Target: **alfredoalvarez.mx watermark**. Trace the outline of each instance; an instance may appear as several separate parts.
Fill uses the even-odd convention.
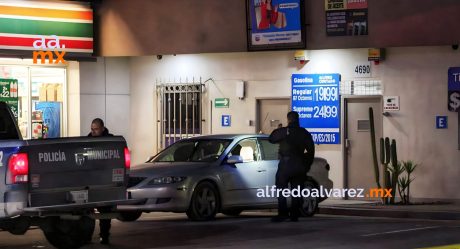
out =
[[[274,186],[265,186],[265,188],[261,188],[257,189],[257,197],[262,198],[270,198],[283,196],[284,197],[309,197],[328,198],[332,197],[337,198],[351,197],[352,198],[379,198],[392,197],[391,193],[392,189],[378,188],[370,188],[367,192],[362,188],[356,188],[344,189],[340,188],[326,189],[322,186],[318,188],[310,189],[301,189],[299,185],[297,188],[287,189],[289,188],[283,189],[277,188],[273,185]]]
[[[40,36],[40,39],[33,41],[33,47],[39,51],[33,51],[33,63],[36,64],[39,56],[41,60],[41,64],[45,64],[48,58],[48,64],[57,64],[61,63],[65,64],[66,62],[64,56],[67,52],[58,50],[66,48],[64,44],[61,45],[59,38],[55,35],[51,35],[52,39],[46,40],[44,36]]]

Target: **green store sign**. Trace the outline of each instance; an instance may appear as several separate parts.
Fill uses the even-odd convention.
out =
[[[6,102],[10,107],[15,117],[18,118],[18,88],[19,88],[17,79],[6,79],[0,78],[0,101]]]

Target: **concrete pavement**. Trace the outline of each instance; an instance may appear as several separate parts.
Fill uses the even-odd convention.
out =
[[[377,201],[344,200],[329,199],[319,204],[319,214],[341,215],[360,216],[377,217],[400,218],[430,219],[435,220],[460,220],[460,203],[450,202],[438,202],[427,204],[395,205],[383,205]]]

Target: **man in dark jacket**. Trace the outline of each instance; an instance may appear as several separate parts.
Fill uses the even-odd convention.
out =
[[[88,135],[88,137],[113,136],[105,126],[103,120],[99,118],[96,118],[92,121],[91,126],[91,131]],[[111,224],[111,219],[101,219],[99,220],[100,230],[100,243],[103,244],[109,244],[109,240]],[[98,210],[101,213],[111,212],[110,208],[104,207],[98,208]]]
[[[276,187],[279,189],[287,189],[290,182],[291,186],[291,189],[298,188],[302,189],[306,179],[306,175],[309,170],[314,159],[315,152],[314,143],[311,134],[304,128],[300,127],[299,122],[299,113],[292,111],[287,114],[288,126],[276,129],[270,135],[268,140],[272,143],[279,143],[279,163],[276,175]],[[287,206],[287,199],[281,194],[278,198],[278,215],[272,218],[272,222],[278,222],[286,220],[290,217],[291,221],[298,221],[298,217],[300,216],[300,209],[302,206],[302,197],[292,197],[290,213]]]

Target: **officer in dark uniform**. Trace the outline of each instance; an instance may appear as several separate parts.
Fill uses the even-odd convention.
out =
[[[91,131],[88,135],[88,137],[94,137],[113,136],[105,126],[103,120],[99,118],[97,118],[92,121],[91,126]],[[100,243],[103,244],[109,244],[109,240],[111,225],[111,219],[101,219],[99,220],[100,230]],[[101,207],[97,209],[101,213],[106,213],[111,211],[111,207]]]
[[[313,162],[315,153],[314,143],[311,134],[304,128],[300,127],[299,122],[299,113],[292,111],[287,114],[288,126],[276,129],[270,135],[268,140],[272,143],[279,143],[279,163],[276,175],[276,187],[279,189],[283,189],[288,188],[288,184],[291,183],[291,189],[299,187],[302,189],[306,180],[306,175]],[[280,222],[289,218],[293,221],[298,221],[298,217],[300,216],[300,209],[302,206],[302,197],[292,197],[292,200],[290,212],[287,206],[287,200],[281,193],[278,197],[278,215],[272,218],[272,222]]]

